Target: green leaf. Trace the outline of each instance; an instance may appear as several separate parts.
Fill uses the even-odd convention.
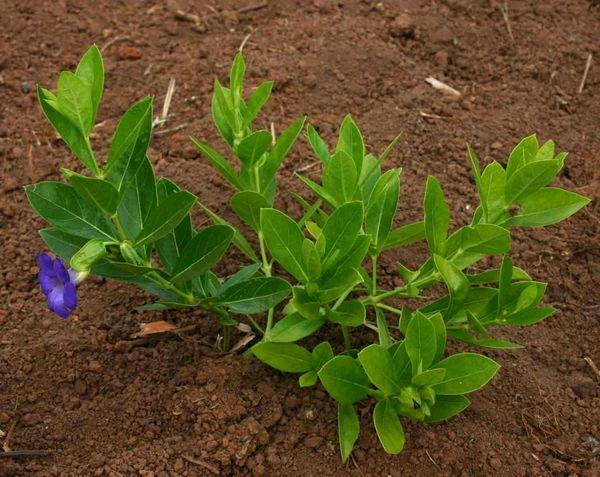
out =
[[[261,342],[251,348],[253,354],[261,361],[276,369],[286,372],[301,373],[311,370],[313,365],[312,356],[310,352],[297,344],[287,343]]]
[[[292,313],[277,322],[264,339],[274,342],[294,342],[311,335],[325,323],[325,319],[307,319],[298,313]]]
[[[326,165],[329,163],[331,156],[327,145],[316,130],[311,124],[308,124],[307,129],[307,137],[310,144],[314,152],[324,165]]]
[[[425,237],[424,221],[419,221],[391,230],[387,238],[383,247],[383,250],[402,247],[424,239]]]
[[[258,86],[253,92],[247,102],[244,117],[244,121],[246,126],[250,125],[262,108],[270,96],[273,85],[273,81],[267,81]]]
[[[446,242],[450,220],[450,215],[449,208],[445,200],[443,192],[437,179],[433,176],[429,176],[427,181],[424,202],[424,219],[425,235],[430,249],[432,253],[441,255],[443,256],[445,252]]]
[[[472,275],[466,275],[472,285],[474,284],[481,285],[479,284],[498,283],[500,276],[500,269],[492,269]],[[522,269],[517,267],[513,267],[513,273],[512,280],[531,280],[531,277]]]
[[[239,231],[239,230],[230,223],[208,208],[199,202],[200,207],[201,207],[213,222],[214,224],[225,225],[231,227],[234,231],[234,235],[232,241],[237,248],[245,254],[253,261],[257,261],[258,259],[256,254],[246,239]]]
[[[317,241],[317,250],[323,249],[322,258],[322,262],[326,267],[332,264],[331,259],[335,257],[339,257],[346,253],[354,244],[362,225],[363,211],[361,202],[356,201],[344,204],[333,212],[329,217],[322,228],[322,232]]]
[[[529,309],[523,310],[505,317],[506,323],[515,326],[527,326],[535,324],[546,319],[555,313],[556,309],[552,307],[544,307],[537,309]]]
[[[558,188],[545,187],[529,195],[522,201],[519,213],[508,220],[504,225],[509,226],[545,226],[555,224],[569,217],[575,213],[590,202],[589,199],[578,194]]]
[[[485,212],[485,223],[496,223],[506,212],[505,192],[506,188],[506,171],[498,162],[494,161],[485,168],[481,177],[479,192],[481,202]]]
[[[213,95],[211,101],[211,112],[213,120],[218,131],[229,145],[229,146],[233,146],[233,140],[234,134],[229,122],[232,118],[232,114],[225,97],[229,95],[228,89],[222,87],[218,80],[215,79]],[[225,109],[223,109],[222,104],[224,104]]]
[[[296,174],[299,179],[308,187],[321,199],[327,203],[335,207],[338,203],[337,199],[331,194],[322,186],[309,179],[298,174]]]
[[[360,174],[365,153],[365,148],[362,136],[356,124],[350,115],[347,115],[344,119],[340,127],[339,136],[336,148],[336,153],[342,151],[352,158],[355,166],[355,170],[358,176]]]
[[[343,151],[338,151],[331,157],[329,162],[324,168],[322,179],[323,187],[326,191],[334,200],[336,205],[340,205],[353,199],[354,198],[358,182],[358,177],[355,164],[350,156]]]
[[[247,136],[241,141],[237,147],[237,155],[243,164],[248,167],[254,166],[258,161],[267,151],[271,145],[272,141],[272,136],[270,132],[266,130],[259,130]]]
[[[119,200],[119,196],[118,192],[110,183],[103,180],[84,176],[65,169],[63,171],[67,179],[77,194],[85,200],[91,205],[111,216],[115,214]]]
[[[114,241],[115,233],[112,226],[101,212],[80,199],[71,186],[57,182],[43,182],[26,186],[25,192],[33,208],[50,224],[68,233],[88,239],[97,238],[107,241]]]
[[[293,288],[293,297],[290,303],[294,310],[296,311],[304,317],[313,320],[319,320],[324,319],[325,309],[318,297],[309,295],[305,288],[297,286]]]
[[[479,338],[463,330],[449,330],[449,335],[457,340],[476,346],[493,349],[523,349],[524,346],[507,340],[497,339],[490,336],[486,336]]]
[[[512,285],[513,265],[508,255],[505,255],[503,259],[499,274],[498,284],[499,282],[498,300],[498,314],[501,314],[503,309],[506,307],[510,299]]]
[[[442,314],[438,312],[428,317],[435,330],[436,340],[436,352],[432,362],[435,363],[441,358],[445,350],[446,344],[447,334],[446,325],[443,318]]]
[[[278,210],[265,208],[261,210],[261,227],[267,246],[273,257],[277,261],[291,274],[302,283],[306,283],[309,278],[302,262],[302,246],[304,239],[302,232],[294,221],[289,217]]]
[[[505,200],[507,204],[522,204],[525,198],[545,186],[553,180],[559,169],[558,161],[552,160],[543,160],[529,163],[514,172],[509,178],[506,184]]]
[[[172,282],[179,283],[185,282],[210,270],[221,258],[229,246],[234,233],[232,229],[225,225],[214,225],[205,228],[194,236],[185,247],[182,251],[179,260],[174,268]],[[163,204],[160,204],[157,210],[161,208]],[[231,288],[227,291],[231,292]],[[165,202],[169,200],[170,196]]]
[[[411,361],[406,351],[406,345],[405,340],[401,342],[397,342],[391,349],[393,350],[392,358],[396,375],[396,381],[403,386],[407,386],[411,384],[412,370]]]
[[[332,322],[345,326],[353,327],[360,326],[365,322],[366,312],[364,305],[358,300],[350,300],[342,303],[334,310],[327,311],[327,319]]]
[[[115,131],[108,154],[108,158],[104,170],[107,180],[113,184],[122,195],[134,178],[145,159],[147,150],[152,134],[152,97],[147,97],[134,105],[124,114]]]
[[[457,395],[469,393],[479,389],[489,382],[501,366],[491,359],[485,356],[472,353],[460,353],[451,356],[439,362],[435,367],[447,370],[443,381],[433,386],[434,391],[440,395]]]
[[[386,395],[397,394],[400,390],[400,384],[396,379],[392,357],[388,351],[384,346],[377,344],[371,344],[365,348],[358,354],[358,358],[371,382]]]
[[[100,52],[96,45],[92,45],[83,56],[79,63],[75,74],[79,78],[87,85],[91,96],[92,110],[92,114],[91,123],[94,124],[97,113],[102,96],[104,87],[104,70],[102,57]]]
[[[272,181],[279,167],[285,158],[295,142],[303,127],[306,117],[302,117],[290,126],[279,136],[260,171],[261,181],[260,180],[261,192],[264,192]]]
[[[419,387],[433,385],[438,383],[442,381],[445,375],[446,370],[437,368],[439,369],[430,369],[419,374],[413,377],[412,384]]]
[[[358,438],[360,430],[360,424],[355,410],[352,404],[338,403],[338,434],[340,446],[340,450],[343,462],[346,462],[351,453],[355,443]]]
[[[97,164],[90,144],[86,135],[75,126],[59,109],[56,97],[50,91],[38,86],[37,90],[39,101],[45,116],[68,146],[71,150],[89,170],[96,174],[100,171]]]
[[[412,374],[415,376],[428,369],[437,353],[436,332],[434,326],[426,316],[417,312],[410,321],[407,328],[405,340],[405,346],[406,352],[410,359],[412,366]]]
[[[257,273],[261,267],[261,263],[253,263],[255,264],[248,265],[241,268],[235,273],[232,275],[220,286],[219,291],[222,293],[230,287],[237,284],[245,281],[249,279],[254,278]]]
[[[361,277],[357,270],[339,267],[333,276],[319,283],[318,294],[319,300],[323,303],[327,303],[336,299],[349,289],[356,285],[361,281]]]
[[[449,304],[444,316],[445,321],[451,319],[461,306],[467,297],[470,289],[470,283],[466,276],[454,265],[438,255],[434,255],[434,262],[437,269],[441,275],[449,291]]]
[[[239,107],[240,103],[242,102],[243,82],[245,71],[245,64],[242,52],[237,52],[232,63],[230,74],[230,86],[232,98],[235,106]]]
[[[155,242],[166,235],[174,229],[187,215],[196,201],[196,197],[192,194],[186,191],[179,191],[167,197],[155,210],[150,216],[135,240],[137,247]]]
[[[436,401],[434,405],[430,407],[430,415],[425,417],[425,421],[430,423],[441,422],[446,420],[460,413],[470,405],[469,399],[462,395],[450,396],[441,395],[436,397]]]
[[[405,439],[402,425],[393,403],[388,399],[377,402],[373,414],[375,428],[379,439],[385,451],[389,454],[397,454],[401,452],[404,446]]]
[[[320,379],[327,392],[337,401],[341,403],[351,404],[364,399],[367,395],[369,388],[369,379],[362,368],[355,359],[345,355],[338,355],[329,361],[322,367],[318,373]]]
[[[509,178],[519,169],[535,160],[538,152],[538,142],[535,135],[532,135],[525,138],[514,148],[509,157],[506,170]]]
[[[365,232],[371,236],[371,245],[377,254],[383,249],[389,236],[398,204],[400,189],[399,177],[400,169],[391,169],[381,176],[377,181],[371,194],[365,214]]]
[[[230,89],[223,87],[217,78],[214,79],[214,97],[220,112],[228,127],[233,131],[238,131],[237,127],[235,117],[232,101],[232,95]]]
[[[92,99],[89,86],[80,78],[72,72],[67,71],[63,71],[60,75],[57,88],[57,102],[59,111],[87,137],[92,129],[93,111]]]
[[[321,259],[317,250],[314,244],[308,239],[304,239],[302,249],[302,256],[304,268],[307,272],[310,281],[318,280],[320,277],[322,272]]]
[[[394,148],[402,135],[402,133],[398,133],[392,140],[381,154],[378,159],[378,162],[381,163],[386,159],[389,154]]]
[[[243,188],[237,175],[230,163],[222,156],[220,154],[205,143],[192,137],[192,141],[203,155],[222,176],[225,179],[234,187],[239,190]]]
[[[491,224],[474,224],[476,225],[462,227],[449,237],[447,243],[446,258],[458,268],[462,269],[467,267],[489,255],[497,255],[505,253],[510,250],[511,242],[511,237],[509,232],[505,228]]]
[[[289,284],[284,280],[278,277],[255,277],[227,288],[223,295],[217,297],[219,301],[227,305],[231,311],[238,313],[251,314],[257,313],[268,310],[279,303],[290,294],[291,288]]]
[[[148,219],[151,212],[157,207],[157,188],[153,170],[148,158],[146,157],[137,172],[133,180],[124,194],[118,207],[117,215],[127,237],[134,239],[139,233]],[[158,184],[164,183],[167,179],[161,179]],[[173,184],[177,191],[179,189]]]
[[[359,192],[362,192],[363,202],[367,204],[377,181],[381,176],[381,171],[380,162],[373,154],[368,154],[364,156],[363,165],[359,178]]]
[[[86,244],[86,239],[78,236],[72,235],[55,228],[46,228],[38,231],[42,239],[51,251],[58,255],[66,262],[70,262],[71,258]]]
[[[233,195],[230,200],[230,204],[235,213],[255,231],[258,232],[260,229],[260,213],[261,209],[270,207],[270,206],[266,199],[259,193],[252,191],[240,191]]]

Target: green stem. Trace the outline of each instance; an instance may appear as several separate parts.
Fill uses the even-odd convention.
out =
[[[262,232],[263,231],[259,230],[258,235],[260,251],[262,262],[262,268],[263,272],[266,277],[271,277],[272,265],[267,258],[266,249]],[[263,336],[269,333],[273,325],[274,312],[274,308],[270,308],[268,311],[266,328]]]
[[[344,325],[341,326],[344,342],[345,350],[348,351],[352,349],[351,340],[349,332],[348,327]]]
[[[373,255],[372,257],[371,255],[372,267],[372,283],[371,296],[375,296],[377,292],[377,261],[378,257],[377,255]]]
[[[225,352],[229,351],[230,349],[231,335],[231,329],[232,327],[228,325],[224,325],[222,326],[223,330],[223,343],[222,347]]]
[[[111,218],[119,234],[121,240],[123,241],[127,240],[127,237],[119,218],[118,218],[117,214],[116,214],[111,217]]]
[[[147,273],[146,277],[158,284],[165,289],[175,294],[184,299],[185,303],[190,304],[194,303],[194,297],[191,293],[187,293],[181,290],[158,274],[158,272],[152,272],[148,274]]]
[[[402,311],[394,307],[387,305],[383,303],[376,303],[375,306],[384,310],[386,310],[401,316],[402,315]]]
[[[252,315],[246,315],[246,317],[251,324],[257,331],[263,335],[265,334],[264,330],[260,327],[256,321],[250,316]]]

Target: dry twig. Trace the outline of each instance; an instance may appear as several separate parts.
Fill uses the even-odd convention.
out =
[[[460,96],[461,94],[459,91],[448,85],[430,76],[424,80],[434,88],[455,96]]]
[[[600,379],[600,371],[594,362],[591,358],[586,356],[586,357],[583,358],[590,367],[591,367],[595,374],[598,379]]]
[[[589,53],[588,57],[587,58],[585,67],[582,79],[578,89],[577,93],[580,94],[583,92],[591,64],[592,58],[592,53]]]
[[[202,467],[206,469],[215,475],[220,475],[220,473],[218,469],[210,464],[207,463],[201,460],[195,459],[191,457],[186,455],[182,455],[182,458],[187,461],[191,463]]]
[[[162,111],[160,116],[154,118],[153,123],[153,127],[159,127],[166,122],[169,116],[169,111],[173,95],[175,90],[176,82],[175,78],[171,78],[168,86],[163,105]]]
[[[514,37],[513,35],[509,17],[508,14],[508,5],[506,0],[504,0],[504,1],[503,5],[499,7],[501,11],[506,27],[510,41],[511,45],[514,45]]]

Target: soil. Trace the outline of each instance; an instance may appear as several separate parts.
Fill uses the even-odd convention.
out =
[[[0,193],[0,429],[6,433],[14,425],[9,448],[54,451],[47,456],[0,457],[1,476],[387,476],[417,475],[600,476],[600,398],[597,373],[584,357],[599,365],[600,196],[600,7],[596,0],[508,1],[508,32],[499,1],[353,1],[307,0],[206,2],[180,1],[177,7],[160,1],[47,1],[0,1],[0,151],[2,182]],[[244,39],[250,86],[272,78],[276,89],[258,124],[280,130],[305,113],[331,144],[343,115],[352,112],[372,149],[380,152],[399,130],[404,135],[386,165],[403,167],[398,225],[419,217],[424,183],[428,173],[440,177],[458,226],[470,220],[476,196],[464,147],[468,140],[485,162],[505,159],[517,140],[536,131],[542,140],[553,138],[570,155],[557,183],[593,198],[587,208],[559,226],[515,232],[513,261],[550,285],[546,300],[560,311],[535,327],[501,330],[501,336],[527,345],[523,351],[485,352],[504,366],[490,385],[472,396],[472,407],[452,421],[432,427],[406,422],[407,444],[401,456],[387,456],[377,443],[368,406],[361,408],[363,429],[350,463],[342,464],[338,453],[335,406],[322,388],[300,389],[293,376],[285,376],[239,354],[220,355],[213,346],[219,330],[216,317],[200,312],[136,313],[133,307],[150,301],[149,296],[130,285],[93,278],[81,286],[79,310],[66,322],[48,313],[36,282],[35,255],[45,248],[36,231],[44,225],[28,205],[21,186],[44,179],[59,180],[59,167],[81,168],[44,120],[35,97],[36,83],[52,88],[60,70],[72,68],[93,41],[103,49],[107,87],[94,138],[95,149],[103,155],[116,121],[131,103],[146,94],[154,94],[160,107],[170,78],[178,81],[168,121],[153,141],[149,155],[160,174],[172,178],[232,221],[227,202],[230,190],[194,149],[187,137],[195,134],[226,150],[211,123],[209,103],[214,75],[225,78],[231,58]],[[182,327],[197,324],[197,331],[131,346],[125,343],[140,323],[163,319]],[[292,173],[317,161],[302,138],[284,164],[279,189],[306,192]],[[396,259],[415,267],[426,257],[423,246],[417,246],[385,255],[382,276],[389,286],[397,282]],[[457,98],[434,89],[423,80],[431,75],[462,92]],[[232,251],[219,272],[232,273],[243,256]],[[198,23],[176,18],[175,8],[205,18]],[[588,54],[594,55],[582,93],[578,93]],[[280,198],[278,205],[298,214],[290,199]],[[194,218],[197,226],[208,221],[198,209]]]

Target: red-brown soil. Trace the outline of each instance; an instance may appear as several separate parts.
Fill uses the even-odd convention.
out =
[[[599,166],[600,134],[600,7],[596,0],[510,1],[508,15],[514,41],[512,46],[498,1],[270,1],[266,8],[242,10],[260,1],[179,2],[181,10],[207,17],[203,28],[179,19],[161,1],[4,1],[0,2],[0,150],[2,185],[0,192],[0,428],[6,433],[16,420],[9,447],[55,451],[46,457],[0,458],[1,476],[202,476],[206,475],[333,476],[439,475],[488,476],[600,476],[600,403],[598,378],[585,356],[600,366],[600,244]],[[279,130],[305,113],[331,143],[344,113],[353,113],[370,147],[379,152],[399,130],[404,134],[387,165],[403,166],[399,224],[419,216],[426,175],[439,176],[458,225],[468,222],[476,197],[464,148],[468,140],[484,160],[504,160],[516,141],[534,131],[571,153],[558,183],[594,199],[586,209],[560,226],[516,232],[513,250],[514,262],[550,284],[546,301],[560,309],[556,315],[536,327],[503,330],[500,335],[527,345],[526,350],[488,353],[504,366],[491,384],[473,397],[472,407],[452,422],[434,426],[406,423],[407,443],[403,455],[387,457],[376,441],[368,407],[363,408],[362,432],[351,462],[342,464],[338,455],[335,406],[322,389],[299,389],[293,376],[285,376],[240,355],[222,355],[211,349],[219,329],[215,318],[202,312],[137,313],[132,309],[150,298],[132,286],[91,278],[81,288],[79,311],[66,322],[48,313],[36,282],[35,255],[45,247],[36,232],[43,224],[26,202],[21,186],[44,178],[59,179],[59,167],[80,167],[42,117],[35,95],[35,83],[53,86],[60,70],[71,68],[93,41],[104,49],[107,86],[94,144],[103,154],[115,123],[130,103],[146,94],[155,94],[159,108],[170,78],[178,80],[169,121],[162,129],[183,128],[155,136],[149,153],[160,174],[172,178],[230,219],[227,201],[230,191],[192,147],[187,135],[197,135],[223,147],[210,121],[209,106],[213,76],[225,77],[233,53],[251,32],[245,47],[251,85],[268,78],[276,81],[275,93],[258,124]],[[182,326],[198,323],[198,332],[130,348],[122,344],[141,322],[166,319]],[[304,191],[292,172],[315,161],[302,138],[284,165],[279,190]],[[392,285],[396,258],[416,267],[426,254],[423,246],[388,254],[383,261],[383,276]],[[463,92],[456,101],[423,81],[431,74]],[[219,272],[233,272],[242,256],[232,251]],[[588,53],[594,56],[583,93],[577,94]],[[279,198],[279,205],[297,213],[289,198]],[[195,224],[207,221],[196,209]]]

